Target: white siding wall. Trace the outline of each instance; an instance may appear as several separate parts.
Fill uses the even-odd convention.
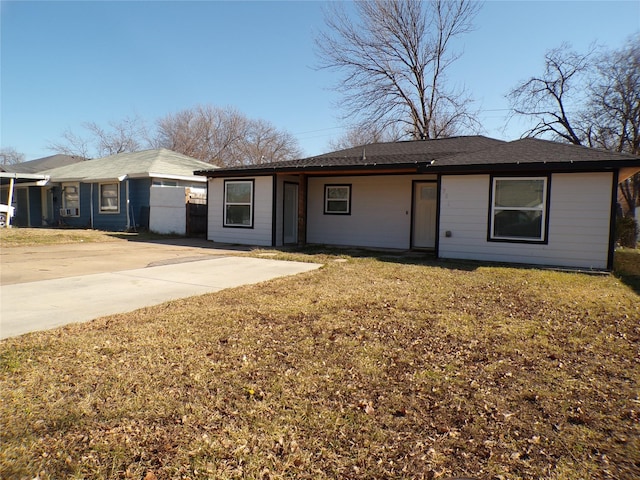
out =
[[[307,243],[405,249],[410,248],[412,180],[435,180],[435,176],[406,175],[384,176],[336,177],[310,178],[308,184],[307,217]],[[351,184],[351,215],[324,215],[324,186],[328,184]]]
[[[489,175],[443,176],[441,182],[441,197],[439,254],[440,258],[452,258],[524,263],[601,269],[607,267],[612,179],[612,173],[579,173],[575,174],[553,174],[551,180],[548,245],[487,242],[488,227],[490,179]],[[453,234],[449,238],[445,236],[447,230]]]
[[[272,175],[250,178],[243,178],[239,180],[254,180],[254,223],[253,228],[223,227],[224,213],[224,179],[216,178],[208,180],[208,230],[207,239],[216,242],[241,244],[248,245],[271,246],[272,242],[273,179]]]
[[[173,234],[186,235],[186,187],[172,187],[152,186],[150,189],[150,206],[149,229],[150,231],[162,234]]]

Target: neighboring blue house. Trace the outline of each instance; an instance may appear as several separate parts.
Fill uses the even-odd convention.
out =
[[[16,226],[65,226],[116,231],[122,231],[138,228],[146,229],[149,225],[150,201],[150,190],[152,186],[179,186],[196,188],[206,192],[206,178],[192,174],[196,170],[216,168],[210,164],[166,149],[156,149],[130,153],[124,153],[93,160],[88,160],[37,172],[48,179],[45,185],[17,186],[15,198],[25,198],[17,201],[16,216],[22,215]]]
[[[57,154],[30,161],[9,165],[0,165],[0,203],[4,206],[11,203],[16,215],[10,220],[10,224],[16,226],[42,226],[42,213],[43,205],[41,195],[42,191],[39,187],[48,183],[48,178],[39,172],[81,162],[87,159],[77,156]],[[0,226],[5,226],[9,221],[6,215],[0,215]],[[0,209],[6,210],[1,206]]]

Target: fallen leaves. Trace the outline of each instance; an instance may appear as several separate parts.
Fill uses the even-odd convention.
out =
[[[443,478],[457,474],[483,478],[632,478],[640,473],[640,442],[637,350],[640,339],[638,297],[613,279],[543,271],[477,267],[465,269],[353,259],[330,263],[318,272],[159,306],[53,332],[36,334],[4,342],[0,348],[1,433],[0,477],[25,478],[37,471],[42,480],[67,477],[156,479],[183,478]]]

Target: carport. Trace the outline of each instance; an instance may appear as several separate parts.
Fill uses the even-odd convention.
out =
[[[7,172],[0,172],[0,191],[2,194],[0,200],[0,216],[4,214],[4,221],[0,221],[0,227],[6,227],[10,228],[12,223],[12,219],[15,213],[13,205],[15,197],[15,188],[17,184],[23,187],[35,186],[40,187],[46,185],[49,180],[49,176],[40,174]],[[26,208],[28,216],[28,195],[26,200],[27,206],[22,206],[18,201],[18,208]],[[6,198],[6,204],[4,201]]]

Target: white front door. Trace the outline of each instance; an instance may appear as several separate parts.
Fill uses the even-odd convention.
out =
[[[297,244],[298,220],[298,185],[293,183],[284,183],[284,198],[283,221],[283,244]]]
[[[437,186],[436,182],[415,182],[413,196],[414,200],[413,211],[413,229],[412,248],[435,248],[436,232],[437,196]]]

